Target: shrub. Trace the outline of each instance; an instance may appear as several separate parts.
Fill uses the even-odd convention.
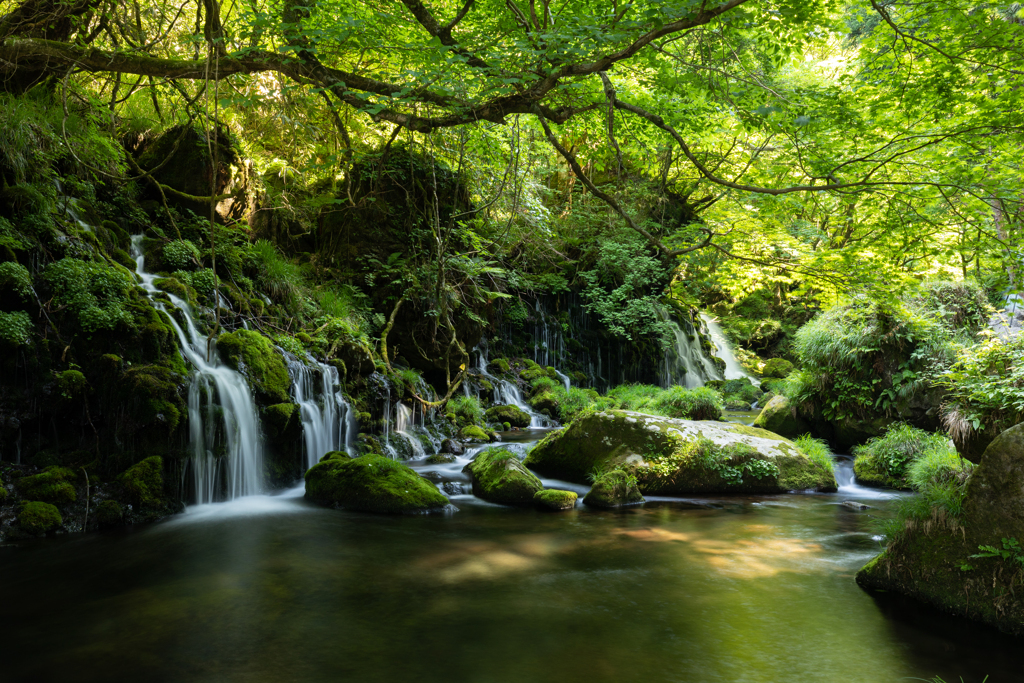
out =
[[[0,344],[10,347],[26,346],[30,343],[33,326],[30,316],[25,311],[16,311],[11,313],[0,312]]]
[[[688,390],[680,386],[675,386],[660,393],[654,400],[652,405],[658,413],[669,417],[696,420],[715,420],[720,419],[723,405],[721,395],[716,391],[706,386]]]
[[[794,440],[795,445],[800,449],[817,468],[827,473],[832,473],[834,469],[833,455],[829,447],[825,441],[811,437],[808,433]]]
[[[162,252],[162,259],[168,270],[175,271],[183,271],[192,270],[194,266],[198,263],[200,255],[198,248],[189,240],[175,240],[164,245]]]
[[[977,332],[987,324],[991,311],[983,288],[973,281],[958,282],[944,281],[929,281],[922,285],[923,293],[917,300],[923,311],[952,332],[964,330],[970,333]]]
[[[23,301],[27,301],[31,298],[32,292],[32,281],[28,270],[23,266],[16,262],[11,261],[9,262],[0,263],[0,292],[6,291],[15,295]]]
[[[193,288],[199,296],[207,299],[211,298],[219,284],[219,279],[212,269],[204,268],[192,272],[179,270],[173,273],[173,277],[185,284]]]
[[[485,420],[484,412],[482,407],[478,398],[471,396],[454,396],[447,402],[445,410],[446,414],[454,414],[461,424],[470,425],[476,425],[483,424]]]
[[[114,329],[119,325],[132,326],[133,318],[124,308],[124,302],[130,288],[134,287],[134,280],[126,273],[104,264],[66,257],[47,267],[43,273],[43,279],[49,283],[54,293],[54,306],[65,307],[74,316],[82,330],[88,333]]]
[[[884,436],[870,439],[867,443],[854,449],[856,475],[866,483],[901,488],[910,488],[910,483],[907,479],[908,466],[929,450],[951,448],[948,437],[944,434],[932,433],[901,423],[890,426]]]
[[[657,396],[664,390],[653,385],[635,384],[627,384],[612,388],[607,394],[608,398],[615,402],[616,407],[625,410],[641,411]]]

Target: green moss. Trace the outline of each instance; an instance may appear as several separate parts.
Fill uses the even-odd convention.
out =
[[[473,484],[473,493],[478,497],[488,501],[506,505],[532,505],[535,493],[543,488],[541,481],[518,460],[514,454],[504,449],[490,449],[481,452],[476,458],[465,467],[463,471],[471,476]]]
[[[59,374],[57,382],[60,393],[66,399],[71,399],[82,395],[86,393],[89,387],[89,383],[83,373],[77,370],[65,370]]]
[[[64,522],[58,510],[54,505],[44,502],[33,501],[31,502],[23,502],[18,517],[18,521],[25,532],[36,535],[44,534],[57,528]]]
[[[456,458],[455,454],[443,453],[430,455],[425,461],[428,464],[446,464],[455,462]]]
[[[460,438],[464,440],[483,443],[491,441],[490,439],[485,431],[481,428],[474,425],[469,425],[461,429],[459,433]]]
[[[130,501],[137,505],[143,505],[153,507],[163,506],[163,480],[162,476],[163,462],[162,458],[158,456],[152,456],[134,465],[118,476],[118,480],[124,488]]]
[[[762,376],[770,378],[785,378],[794,368],[793,363],[783,358],[772,358],[765,362],[761,372]]]
[[[123,519],[123,511],[122,507],[117,501],[108,499],[100,502],[97,506],[94,514],[96,519],[101,526],[110,526],[119,524]]]
[[[273,347],[269,339],[253,331],[243,329],[223,334],[218,338],[218,347],[224,355],[226,362],[249,378],[261,403],[265,404],[284,403],[289,401],[290,378],[282,358]]]
[[[489,422],[502,423],[507,423],[515,427],[524,428],[529,426],[531,422],[530,415],[513,405],[500,405],[489,408],[485,413],[485,417]]]
[[[449,501],[433,485],[403,464],[372,453],[352,460],[344,453],[333,451],[305,474],[307,498],[320,504],[354,510],[379,513],[409,513],[424,512],[444,507]]]
[[[264,426],[270,436],[274,436],[285,433],[291,425],[293,419],[298,415],[298,406],[293,403],[283,403],[266,406],[262,411],[263,420]]]
[[[506,374],[510,372],[510,365],[508,360],[504,358],[498,358],[491,361],[488,366],[491,371],[500,374]]]
[[[584,504],[596,507],[611,508],[639,504],[645,501],[639,490],[636,476],[622,470],[612,470],[596,478],[591,489],[584,498]]]
[[[533,499],[536,506],[541,509],[546,510],[558,511],[571,509],[575,506],[578,494],[574,492],[554,489],[544,489],[535,493]]]
[[[521,359],[521,361],[526,367],[519,374],[520,378],[529,383],[534,381],[543,377],[547,377],[547,371],[532,360],[526,359]]]
[[[23,477],[16,482],[16,486],[19,492],[24,498],[54,504],[68,504],[76,501],[77,495],[73,483],[76,478],[75,473],[68,468],[57,466],[48,466],[41,474]]]
[[[177,279],[173,277],[168,277],[164,278],[158,278],[153,281],[154,286],[187,302],[195,299],[194,295],[190,295],[189,289]]]
[[[809,431],[809,426],[797,413],[796,409],[785,396],[776,396],[765,405],[755,420],[754,425],[759,428],[788,438],[792,438]]]
[[[560,414],[560,403],[556,395],[553,391],[544,391],[531,397],[528,402],[534,409],[557,419]]]

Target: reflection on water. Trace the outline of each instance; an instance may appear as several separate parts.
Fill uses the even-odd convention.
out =
[[[872,525],[890,502],[870,499],[872,509],[857,512],[841,505],[843,495],[793,495],[656,501],[623,511],[597,511],[580,506],[564,515],[460,503],[461,512],[447,516],[381,517],[309,507],[294,491],[190,511],[178,519],[133,531],[56,539],[0,549],[0,583],[3,587],[3,681],[492,681],[879,682],[941,675],[948,681],[1017,681],[1024,675],[1014,642],[974,626],[871,596],[857,589],[852,576],[878,549]]]

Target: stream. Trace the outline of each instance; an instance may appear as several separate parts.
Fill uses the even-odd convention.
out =
[[[837,459],[840,493],[657,499],[619,512],[578,507],[563,514],[504,508],[457,491],[468,455],[449,465],[411,464],[451,491],[458,513],[418,516],[378,516],[319,508],[304,501],[301,486],[277,495],[254,495],[223,503],[191,506],[186,513],[153,525],[81,536],[65,536],[1,547],[0,580],[3,586],[3,681],[274,681],[405,680],[449,682],[534,681],[878,682],[941,675],[947,682],[1020,681],[1024,673],[1016,640],[891,596],[872,596],[858,589],[853,574],[879,551],[877,524],[900,495],[855,486],[849,459]],[[542,432],[506,433],[520,452]],[[842,504],[850,499],[871,506],[863,511]]]

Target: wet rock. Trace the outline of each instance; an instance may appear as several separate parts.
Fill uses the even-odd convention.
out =
[[[834,492],[837,488],[832,468],[811,460],[789,440],[765,430],[732,423],[682,420],[625,411],[608,411],[580,416],[566,428],[547,437],[533,449],[523,464],[543,475],[583,483],[591,473],[619,469],[635,474],[640,492],[651,495],[668,495],[705,492],[748,492],[765,493],[812,489]]]
[[[459,435],[461,440],[473,443],[486,443],[491,440],[487,433],[480,427],[472,425],[461,428]]]
[[[621,470],[614,470],[598,477],[583,501],[588,506],[607,508],[613,508],[639,504],[646,501],[638,488],[636,476]]]
[[[444,454],[450,454],[458,456],[465,454],[465,449],[462,443],[453,439],[446,439],[442,442],[440,451]]]
[[[482,499],[499,504],[521,506],[534,504],[534,494],[544,488],[541,481],[520,462],[513,453],[505,449],[496,448],[483,451],[462,470],[472,479],[473,494]]]
[[[377,513],[415,513],[439,510],[448,504],[448,499],[432,484],[402,463],[374,454],[370,454],[353,459],[343,452],[332,452],[306,473],[306,497],[314,502],[326,506]]]
[[[841,501],[841,505],[847,508],[852,510],[861,511],[871,509],[871,506],[866,505],[859,502],[850,500]]]
[[[559,511],[571,509],[575,507],[578,494],[574,492],[554,489],[547,489],[538,491],[534,495],[534,503],[541,510]]]
[[[797,410],[785,396],[779,395],[771,399],[764,407],[754,422],[754,426],[761,428],[788,438],[794,438],[810,431],[810,425],[798,415]]]
[[[455,454],[450,453],[440,453],[429,456],[425,461],[428,464],[446,464],[454,462],[457,459]]]
[[[516,406],[512,405],[498,405],[490,408],[486,411],[485,416],[489,422],[503,423],[507,423],[512,426],[521,428],[530,426],[531,420],[530,415]]]

